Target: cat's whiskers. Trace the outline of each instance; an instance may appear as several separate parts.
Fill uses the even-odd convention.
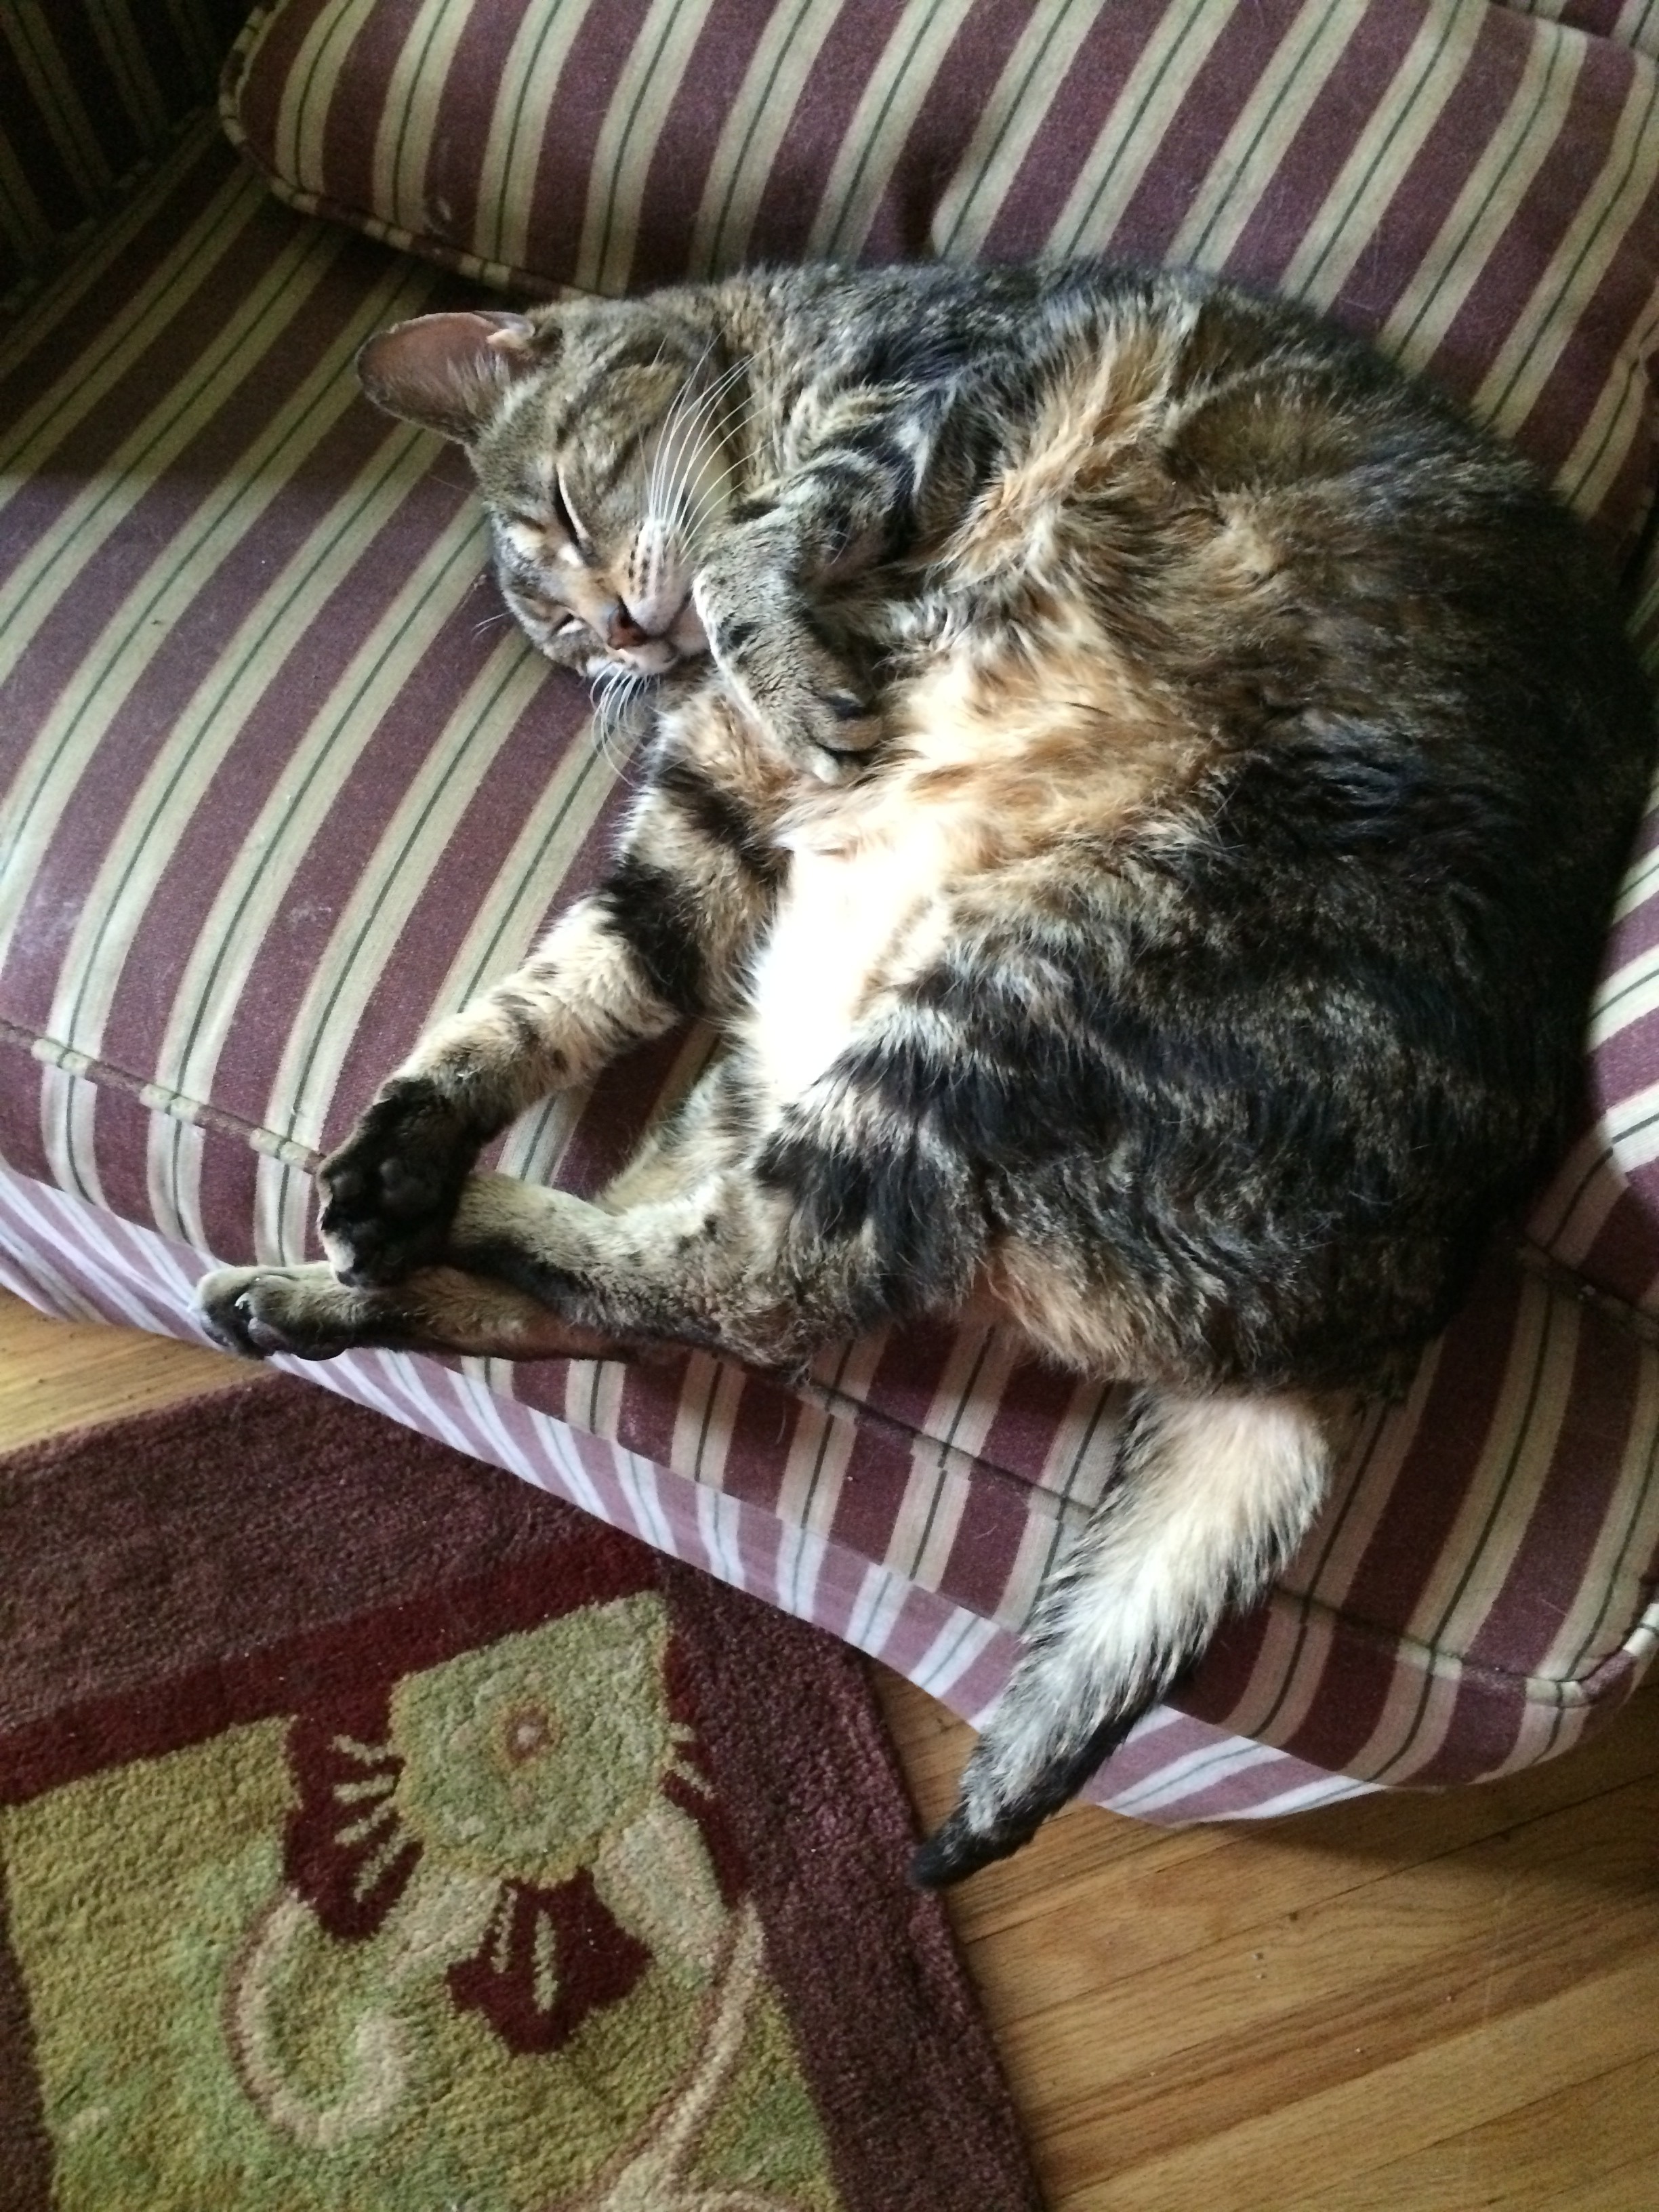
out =
[[[672,483],[682,458],[694,451],[702,421],[744,368],[737,361],[699,393],[696,381],[713,345],[712,339],[689,375],[665,416],[645,493],[647,514],[659,511],[666,488]]]

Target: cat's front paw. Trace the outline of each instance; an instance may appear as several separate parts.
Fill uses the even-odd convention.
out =
[[[851,689],[836,686],[827,690],[812,690],[777,702],[768,708],[768,720],[785,751],[817,781],[833,785],[851,781],[862,773],[884,732],[882,718],[863,697]]]
[[[332,1279],[328,1268],[313,1266],[296,1267],[248,1267],[220,1269],[202,1279],[194,1295],[196,1316],[207,1336],[222,1349],[246,1358],[263,1359],[280,1352],[310,1359],[331,1357],[347,1347],[347,1340],[333,1322],[325,1292]]]
[[[320,1164],[317,1176],[322,1199],[319,1224],[325,1248],[340,1280],[355,1285],[397,1282],[417,1266],[441,1258],[477,1148],[454,1103],[437,1083],[422,1076],[394,1079],[370,1106],[345,1141]]]

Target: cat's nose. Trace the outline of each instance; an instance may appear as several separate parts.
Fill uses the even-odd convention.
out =
[[[602,632],[605,644],[614,649],[636,647],[647,641],[649,634],[629,615],[625,608],[618,606],[608,616]]]

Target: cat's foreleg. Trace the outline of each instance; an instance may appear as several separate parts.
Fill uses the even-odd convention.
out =
[[[1284,1568],[1324,1496],[1332,1455],[1327,1411],[1295,1395],[1197,1394],[1150,1389],[1136,1398],[1124,1425],[1111,1487],[1038,1601],[1015,1672],[966,1765],[958,1806],[916,1857],[914,1877],[928,1887],[952,1882],[1018,1848],[1068,1800],[1177,1677],[1204,1651],[1226,1613],[1255,1600]]]
[[[520,1359],[556,1358],[596,1358],[633,1349],[565,1320],[512,1286],[446,1266],[417,1269],[397,1285],[360,1287],[343,1284],[326,1263],[221,1269],[204,1279],[196,1292],[196,1313],[207,1334],[223,1348],[245,1357],[264,1358],[278,1352],[302,1358],[325,1359],[354,1348],[445,1352]]]
[[[721,815],[688,770],[647,790],[606,883],[565,912],[524,965],[427,1035],[380,1090],[345,1141],[320,1164],[321,1230],[327,1255],[344,1279],[358,1283],[393,1281],[413,1267],[441,1257],[460,1189],[484,1145],[549,1092],[580,1087],[623,1050],[661,1034],[688,1016],[717,1010],[775,888],[760,857],[745,845],[744,825]]]
[[[902,548],[911,532],[921,460],[914,428],[849,398],[846,420],[826,424],[823,443],[793,471],[772,503],[752,507],[732,519],[698,564],[693,594],[713,658],[738,697],[793,761],[825,782],[854,775],[883,731],[867,681],[839,655],[812,611],[813,599],[827,585],[843,582]]]

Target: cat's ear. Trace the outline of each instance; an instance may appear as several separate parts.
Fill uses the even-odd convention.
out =
[[[432,313],[396,325],[368,340],[356,357],[357,373],[368,398],[387,411],[465,444],[489,422],[508,385],[546,356],[547,348],[532,321],[520,315],[495,310]]]

